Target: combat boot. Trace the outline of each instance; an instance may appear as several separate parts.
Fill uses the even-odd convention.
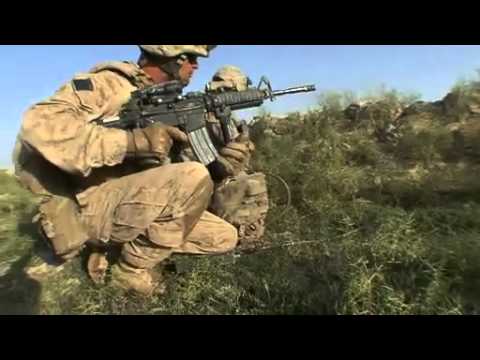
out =
[[[102,251],[100,250],[94,249],[89,256],[87,267],[88,273],[92,281],[97,285],[104,284],[106,274],[109,264],[106,251]]]
[[[158,295],[163,295],[166,291],[166,286],[163,278],[160,274],[156,273],[152,270],[134,268],[128,264],[120,260],[119,263],[114,265],[111,272],[111,285],[126,291],[133,291],[145,296]]]

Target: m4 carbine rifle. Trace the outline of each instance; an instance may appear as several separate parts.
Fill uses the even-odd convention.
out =
[[[216,161],[219,155],[207,131],[207,114],[212,113],[220,121],[225,143],[226,144],[233,140],[230,131],[229,123],[233,111],[253,108],[262,106],[267,99],[274,101],[276,97],[300,93],[311,92],[316,90],[314,85],[306,85],[277,91],[273,91],[267,78],[263,76],[257,88],[251,88],[244,91],[235,91],[219,93],[211,93],[193,92],[182,95],[183,85],[179,82],[175,81],[153,86],[133,93],[131,99],[116,118],[108,120],[99,120],[99,124],[106,127],[128,130],[136,128],[145,128],[156,123],[177,127],[186,133],[193,151],[198,160],[206,166]]]

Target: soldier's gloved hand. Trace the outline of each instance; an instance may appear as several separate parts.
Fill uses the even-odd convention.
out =
[[[135,129],[128,133],[128,148],[127,150],[128,156],[141,159],[149,159],[153,158],[162,162],[166,160],[175,141],[184,143],[188,143],[188,139],[187,135],[177,128],[160,124],[155,124],[143,129]]]
[[[222,165],[224,172],[229,176],[235,176],[244,171],[245,171],[249,164],[251,156],[255,149],[254,144],[250,140],[240,137],[236,142],[232,142],[220,150],[220,156],[217,161]]]

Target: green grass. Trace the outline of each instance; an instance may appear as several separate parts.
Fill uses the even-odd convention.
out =
[[[390,122],[388,118],[373,119],[353,128],[343,118],[341,109],[346,100],[340,95],[323,98],[321,110],[311,112],[302,120],[298,114],[290,115],[284,136],[268,136],[263,132],[269,125],[264,121],[259,121],[251,131],[258,149],[254,163],[256,169],[281,176],[290,184],[293,205],[284,212],[285,190],[275,178],[269,178],[272,207],[268,220],[267,238],[277,247],[250,255],[203,257],[175,256],[176,271],[168,273],[169,290],[166,296],[145,299],[104,286],[94,286],[85,275],[85,256],[70,263],[61,271],[41,283],[29,279],[23,273],[23,266],[39,261],[38,254],[42,246],[29,222],[33,206],[28,195],[18,187],[10,177],[0,176],[0,263],[6,270],[0,276],[0,313],[71,314],[478,314],[480,309],[480,203],[477,164],[462,157],[444,124],[454,120],[432,118],[427,127],[406,126],[395,143],[380,143],[372,130]],[[389,92],[383,97],[396,105],[395,93]],[[388,110],[376,116],[388,116]],[[286,246],[292,242],[300,242],[295,246]]]

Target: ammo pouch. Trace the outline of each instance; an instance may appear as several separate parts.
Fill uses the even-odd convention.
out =
[[[32,220],[37,223],[43,236],[56,255],[67,261],[78,253],[89,238],[82,222],[78,205],[69,191],[71,187],[68,176],[46,160],[35,151],[19,141],[15,147],[14,159],[17,180],[34,194],[42,198],[39,208],[39,214]]]
[[[256,173],[251,175],[243,174],[229,180],[217,188],[214,193],[210,210],[213,213],[236,227],[239,233],[239,237],[240,243],[257,242],[261,240],[265,230],[265,221],[268,210],[268,193],[265,175],[260,173]]]
[[[82,222],[78,204],[69,197],[54,196],[46,199],[40,206],[40,212],[33,221],[39,224],[40,230],[53,250],[55,254],[64,260],[67,260],[77,255],[82,249],[88,240],[88,234],[85,226]]]

